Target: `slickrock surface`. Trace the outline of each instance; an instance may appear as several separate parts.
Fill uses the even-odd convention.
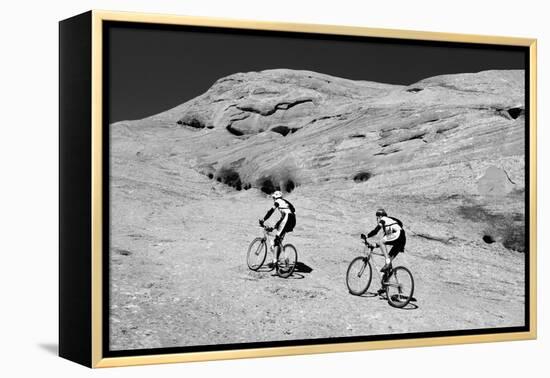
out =
[[[408,86],[349,80],[312,72],[281,69],[237,74],[218,80],[206,93],[171,110],[139,121],[127,121],[111,124],[111,349],[153,348],[179,346],[519,326],[524,324],[525,127],[524,71],[494,71],[433,77]],[[407,310],[396,310],[372,293],[359,298],[348,294],[344,277],[349,262],[363,250],[358,235],[375,226],[374,211],[380,206],[404,222],[408,237],[407,252],[396,259],[394,265],[404,264],[415,274],[415,299]],[[297,209],[297,227],[285,240],[297,247],[302,270],[287,280],[272,276],[273,272],[249,272],[245,262],[248,243],[261,233],[256,222],[272,204],[267,194],[276,189],[282,189]],[[375,292],[380,284],[374,279],[369,292]]]

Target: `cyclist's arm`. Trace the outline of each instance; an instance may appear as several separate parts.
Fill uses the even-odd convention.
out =
[[[380,231],[381,227],[379,224],[374,228],[374,229],[367,234],[368,239],[369,238],[374,236]]]
[[[273,206],[273,207],[269,209],[265,216],[264,215],[263,221],[265,221],[272,215],[275,210],[276,206]]]

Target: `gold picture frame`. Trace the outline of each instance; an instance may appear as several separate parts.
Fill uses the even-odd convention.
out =
[[[537,178],[537,137],[536,133],[537,115],[537,39],[382,29],[344,26],[267,22],[167,15],[101,11],[94,11],[60,22],[60,224],[60,356],[93,368],[166,363],[351,351],[379,349],[535,339],[537,334],[536,242]],[[104,84],[103,25],[107,22],[133,23],[147,25],[178,25],[246,30],[302,33],[435,42],[523,47],[528,51],[528,105],[529,167],[528,176],[529,224],[528,276],[526,300],[529,317],[528,329],[518,332],[490,333],[433,337],[387,339],[369,341],[287,346],[269,346],[256,348],[149,354],[111,357],[104,354],[104,310],[103,293],[108,282],[104,281],[105,264],[104,235],[107,230],[103,214],[106,198],[104,194],[105,181],[104,162]],[[70,156],[88,159],[75,166]],[[76,140],[88,148],[81,150],[74,146]],[[83,72],[75,72],[80,67]]]

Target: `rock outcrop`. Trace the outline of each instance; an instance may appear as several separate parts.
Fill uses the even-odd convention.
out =
[[[236,74],[219,80],[204,94],[174,109],[139,122],[151,126],[157,123],[180,128],[186,139],[174,148],[194,159],[196,169],[204,174],[240,189],[252,187],[291,190],[299,185],[318,184],[330,181],[369,181],[366,191],[398,189],[411,194],[477,194],[477,180],[489,166],[506,169],[515,189],[521,189],[524,181],[522,159],[524,152],[524,71],[488,71],[475,74],[444,75],[424,80],[409,86],[400,86],[348,80],[312,72],[280,70]]]
[[[308,71],[278,69],[259,72],[239,73],[220,79],[205,93],[175,108],[140,121],[122,122],[112,125],[112,137],[123,139],[119,153],[127,150],[145,160],[149,154],[158,157],[168,152],[205,176],[239,191],[255,188],[267,193],[277,190],[290,192],[302,186],[331,191],[338,187],[359,191],[365,196],[416,196],[435,199],[460,198],[517,220],[524,211],[525,173],[525,139],[524,72],[519,70],[472,73],[432,77],[408,86],[389,85],[364,81],[354,81]],[[156,141],[145,136],[157,135]]]

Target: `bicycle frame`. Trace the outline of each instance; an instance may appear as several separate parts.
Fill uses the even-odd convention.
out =
[[[378,276],[383,287],[384,286],[388,285],[392,286],[396,286],[384,281],[384,277],[388,273],[381,274],[377,264],[375,263],[375,259],[370,258],[374,255],[375,256],[379,256],[383,258],[385,258],[384,254],[380,252],[375,252],[373,251],[377,248],[381,248],[378,246],[370,246],[365,243],[365,247],[364,252],[366,255],[367,261],[371,261],[372,265]],[[394,258],[391,258],[392,263]],[[391,270],[387,273],[391,272]]]
[[[276,235],[275,236],[273,231],[268,231],[268,227],[266,226],[259,226],[263,229],[264,237],[264,238],[267,244],[269,241],[269,246],[271,246],[271,239],[274,239]],[[272,244],[277,248],[281,248],[283,240],[280,240],[278,245]],[[273,249],[272,253],[276,253],[275,249],[274,251]]]

